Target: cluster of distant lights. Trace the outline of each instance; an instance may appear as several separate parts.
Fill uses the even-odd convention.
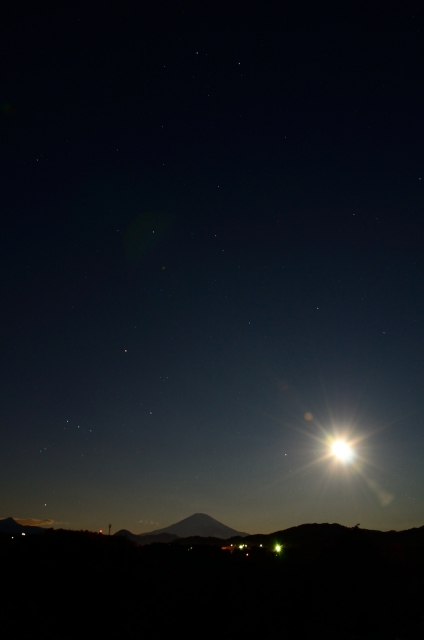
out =
[[[274,548],[274,550],[276,553],[277,554],[281,553],[283,549],[283,545],[277,544],[276,544]],[[248,545],[246,544],[239,544],[241,545],[236,545],[239,550],[248,549]],[[258,547],[263,548],[263,546],[261,543]],[[231,544],[230,546],[232,547],[235,545]],[[246,553],[246,557],[247,556],[250,554]]]
[[[284,545],[276,544],[274,548],[274,550],[278,555],[283,550],[283,546]],[[241,544],[237,547],[241,550],[246,549],[248,548],[246,544]],[[21,534],[23,536],[27,535],[23,531]],[[263,546],[261,543],[259,546],[261,549]],[[250,554],[246,553],[246,557]],[[12,536],[11,539],[14,539],[14,536]],[[189,551],[190,550],[194,547],[190,547]],[[100,530],[100,533],[102,533],[102,530]],[[233,544],[230,545],[233,546]]]

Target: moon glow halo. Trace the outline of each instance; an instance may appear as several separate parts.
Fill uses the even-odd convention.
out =
[[[331,452],[333,456],[341,462],[346,463],[350,462],[353,459],[354,455],[353,451],[350,445],[346,442],[342,440],[335,440],[331,446]]]

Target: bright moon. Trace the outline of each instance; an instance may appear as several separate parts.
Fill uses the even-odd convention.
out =
[[[350,461],[353,457],[353,452],[349,444],[341,440],[336,440],[331,447],[332,454],[338,459],[342,462],[346,462]]]

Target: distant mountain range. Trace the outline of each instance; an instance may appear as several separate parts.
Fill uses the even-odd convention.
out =
[[[249,534],[235,530],[227,526],[206,514],[200,513],[196,513],[168,527],[137,535],[125,530],[118,531],[114,535],[119,536],[123,535],[140,544],[149,544],[153,542],[170,542],[178,538],[199,537],[212,537],[222,539],[228,539],[234,537],[244,537],[249,535]]]
[[[249,545],[256,546],[260,544],[267,548],[272,548],[276,543],[292,547],[307,547],[311,545],[336,545],[345,542],[349,544],[358,543],[369,543],[375,546],[397,544],[410,546],[422,549],[424,544],[424,526],[401,531],[385,531],[360,529],[358,525],[352,528],[335,523],[331,524],[325,523],[320,524],[314,523],[304,524],[269,534],[259,534],[251,535],[233,529],[223,524],[206,514],[197,513],[168,527],[137,535],[123,529],[113,535],[118,536],[124,536],[140,545],[146,545],[154,543],[163,543],[168,544],[174,541],[179,544],[204,544],[219,545],[225,540],[231,539],[235,545],[241,540]],[[39,526],[21,525],[10,517],[0,520],[0,534],[8,534],[12,536],[42,534],[49,530]]]
[[[30,535],[43,533],[47,530],[45,528],[37,526],[22,525],[16,522],[13,518],[10,517],[5,519],[0,520],[0,533],[4,533],[20,535],[25,534],[25,535],[29,534]]]
[[[259,534],[251,535],[233,530],[205,514],[194,514],[194,515],[166,528],[147,533],[137,535],[125,530],[118,531],[115,535],[126,536],[138,544],[169,543],[174,541],[180,543],[220,545],[222,541],[231,538],[234,545],[242,540],[246,544],[255,546],[260,544],[271,549],[276,543],[288,546],[301,547],[311,545],[330,545],[339,544],[343,541],[350,544],[355,543],[369,543],[375,545],[396,544],[417,545],[421,546],[424,542],[424,526],[402,531],[385,531],[360,529],[358,525],[352,528],[335,523],[312,523],[304,524],[269,534]]]

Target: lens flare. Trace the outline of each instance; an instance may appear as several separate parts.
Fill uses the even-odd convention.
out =
[[[331,451],[333,455],[337,459],[342,462],[348,462],[352,460],[354,456],[353,451],[350,445],[346,442],[342,440],[335,440],[331,446]]]

